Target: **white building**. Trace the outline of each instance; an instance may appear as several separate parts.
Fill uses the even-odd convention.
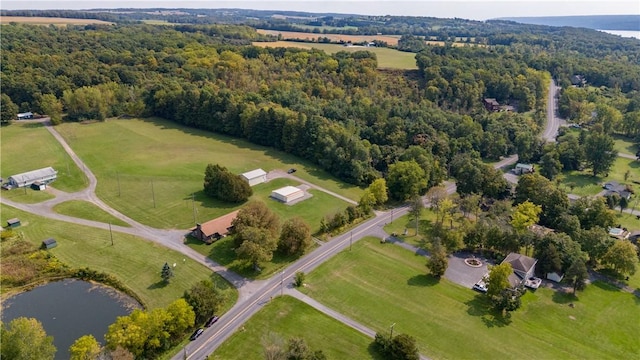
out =
[[[256,169],[251,171],[244,173],[241,175],[244,180],[248,182],[250,186],[253,186],[262,183],[266,182],[267,180],[266,175],[268,174],[262,169]]]
[[[287,186],[282,188],[275,190],[271,193],[271,197],[282,202],[287,203],[303,197],[304,195],[304,191],[296,187],[292,186]]]
[[[57,171],[50,167],[46,167],[48,168],[44,168],[10,176],[8,179],[9,184],[13,187],[25,187],[30,185],[37,181],[47,184],[53,181],[57,178]]]

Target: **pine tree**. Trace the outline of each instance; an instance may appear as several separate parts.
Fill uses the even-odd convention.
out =
[[[175,276],[174,275],[171,267],[166,263],[166,261],[162,269],[161,276],[163,280],[167,283],[169,283],[171,277]]]

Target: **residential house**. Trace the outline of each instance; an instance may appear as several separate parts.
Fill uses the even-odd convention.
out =
[[[201,224],[200,223],[196,224],[196,227],[190,230],[192,236],[208,244],[209,244],[225,236],[231,231],[233,226],[232,223],[237,216],[238,210],[235,211]]]
[[[484,100],[483,98],[483,103],[486,109],[491,112],[500,111],[501,109],[500,105],[495,98],[485,98]]]
[[[515,174],[520,175],[528,173],[533,173],[535,170],[533,165],[531,164],[517,163],[513,171]]]
[[[509,253],[502,263],[509,263],[513,269],[513,274],[510,275],[508,279],[511,286],[515,288],[522,285],[533,288],[537,288],[540,284],[541,280],[535,277],[535,266],[538,260],[521,254],[513,253]]]
[[[627,185],[619,183],[615,181],[609,181],[604,184],[603,187],[606,191],[603,196],[608,196],[616,194],[629,200],[632,194],[630,190]]]
[[[582,75],[573,75],[570,80],[571,80],[572,85],[576,86],[577,87],[582,87],[586,85],[586,78]]]

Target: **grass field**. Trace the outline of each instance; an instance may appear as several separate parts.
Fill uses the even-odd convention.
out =
[[[614,138],[614,149],[620,153],[625,153],[631,155],[635,155],[639,149],[637,144],[632,141],[628,138],[620,135],[616,135],[612,138]]]
[[[328,359],[383,359],[371,347],[373,340],[365,335],[358,332],[325,315],[305,304],[289,296],[275,298],[248,321],[244,327],[245,331],[238,331],[222,344],[209,358],[213,360],[248,359],[263,359],[263,339],[273,334],[285,341],[292,337],[302,337],[313,351],[322,350]]]
[[[597,194],[602,191],[602,184],[608,181],[616,181],[620,183],[627,183],[631,184],[632,181],[640,181],[640,162],[630,159],[618,157],[607,176],[601,175],[594,177],[588,168],[583,171],[574,171],[564,172],[561,176],[561,184],[566,192],[584,196],[592,196]],[[625,174],[628,170],[630,174],[625,182]],[[570,188],[570,184],[574,185],[573,189]],[[640,188],[637,184],[635,188]]]
[[[84,219],[107,223],[120,226],[129,227],[130,225],[106,212],[92,203],[84,201],[72,200],[55,205],[53,209],[57,213]]]
[[[307,49],[315,48],[331,54],[341,51],[353,52],[366,50],[376,54],[379,68],[408,69],[417,69],[417,67],[414,53],[404,52],[389,48],[353,46],[347,47],[337,44],[315,43],[311,43],[288,41],[277,41],[275,42],[254,42],[253,45],[261,47],[293,47]]]
[[[342,183],[309,163],[287,154],[268,148],[254,145],[242,140],[184,127],[159,119],[112,120],[89,124],[66,123],[56,128],[98,178],[97,195],[115,209],[140,222],[158,228],[189,228],[196,222],[203,222],[230,212],[240,205],[219,202],[204,195],[202,191],[204,171],[208,163],[217,163],[238,174],[257,168],[267,171],[295,167],[299,177],[352,199],[358,199],[362,192],[360,188]],[[314,209],[321,217],[324,209]]]
[[[489,310],[486,296],[451,283],[444,279],[439,281],[427,275],[424,258],[398,247],[380,243],[378,239],[368,238],[355,243],[352,251],[346,251],[333,258],[308,275],[303,291],[319,301],[377,331],[388,331],[391,324],[395,324],[394,333],[407,333],[416,337],[421,353],[435,359],[499,358],[510,359],[536,358],[543,359],[577,358],[582,359],[612,359],[635,358],[640,351],[637,335],[640,331],[640,310],[638,298],[602,283],[597,282],[578,294],[578,298],[546,288],[541,288],[524,296],[522,308],[513,313],[509,320]]]
[[[399,35],[353,35],[331,34],[318,34],[303,32],[271,30],[257,29],[257,32],[261,34],[277,36],[281,34],[283,39],[302,39],[300,40],[309,39],[310,42],[320,37],[329,39],[334,42],[344,41],[359,42],[363,42],[365,41],[370,42],[375,40],[384,41],[389,45],[396,46],[400,37]]]
[[[0,170],[1,178],[6,179],[12,175],[51,166],[58,171],[58,176],[52,186],[60,190],[70,192],[78,191],[88,186],[88,180],[67,154],[62,147],[41,123],[27,122],[13,122],[7,126],[3,126],[0,132],[0,149],[2,156],[2,165]],[[52,197],[42,192],[34,191],[30,195],[23,198],[24,189],[16,189],[8,192],[3,191],[2,196],[19,202],[39,202],[27,200],[27,198],[37,198],[41,201]]]
[[[51,25],[51,24],[60,26],[73,25],[101,24],[107,24],[112,25],[113,23],[105,21],[94,19],[78,19],[70,18],[48,17],[34,17],[12,16],[0,16],[0,24],[8,24],[12,22],[29,24],[36,25]]]
[[[19,217],[23,225],[13,231],[24,234],[25,239],[39,246],[42,240],[52,237],[58,242],[58,246],[50,250],[61,261],[74,268],[88,267],[95,270],[112,274],[139,296],[148,308],[164,307],[178,298],[195,283],[208,278],[216,282],[219,288],[224,288],[229,298],[225,310],[231,307],[237,298],[237,293],[227,282],[198,263],[185,257],[181,254],[145,240],[129,235],[113,232],[113,247],[111,243],[109,231],[87,227],[49,219],[26,213],[4,205],[0,205],[2,222],[14,217]],[[174,277],[168,285],[164,284],[160,276],[162,266],[165,262],[178,265],[174,268]]]

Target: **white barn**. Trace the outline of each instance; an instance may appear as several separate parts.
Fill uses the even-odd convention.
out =
[[[262,169],[257,169],[247,172],[246,172],[241,175],[244,180],[248,182],[250,186],[253,186],[262,183],[266,182],[267,180],[266,175],[268,174]]]
[[[48,168],[44,168],[10,176],[8,179],[9,184],[13,187],[17,187],[17,188],[29,186],[38,181],[47,184],[53,181],[57,178],[57,171],[50,167],[46,167]]]
[[[282,188],[275,190],[271,193],[271,197],[282,202],[287,203],[303,197],[304,195],[304,191],[296,187],[292,186],[287,186]]]

